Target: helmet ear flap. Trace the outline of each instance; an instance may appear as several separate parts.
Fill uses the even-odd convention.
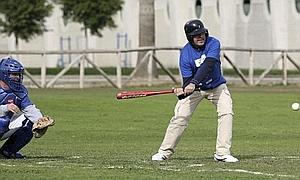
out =
[[[207,29],[205,33],[206,37],[210,36],[209,35],[209,31]]]

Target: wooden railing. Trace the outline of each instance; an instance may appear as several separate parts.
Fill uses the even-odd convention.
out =
[[[124,53],[146,51],[145,56],[141,59],[140,64],[144,62],[148,61],[148,85],[151,86],[153,81],[152,68],[152,61],[155,61],[158,66],[168,75],[174,84],[178,83],[174,75],[164,66],[162,61],[155,55],[155,52],[160,51],[180,51],[181,47],[140,47],[142,48],[128,49],[97,50],[73,50],[53,51],[31,50],[7,51],[0,51],[0,55],[4,56],[11,55],[9,56],[22,55],[37,55],[41,56],[42,63],[40,80],[36,80],[26,69],[24,74],[39,88],[48,88],[53,87],[56,82],[60,78],[73,66],[78,63],[80,64],[79,79],[79,87],[84,89],[85,64],[88,63],[95,69],[114,87],[120,89],[134,78],[137,72],[141,67],[141,65],[137,65],[131,74],[126,79],[123,83],[121,61],[122,63],[121,54]],[[263,79],[273,68],[280,60],[282,63],[282,84],[286,86],[288,81],[287,70],[287,61],[291,62],[300,73],[300,66],[289,55],[289,53],[300,53],[300,49],[253,49],[241,48],[223,47],[221,52],[221,57],[223,61],[227,61],[245,84],[251,86],[260,84]],[[64,54],[75,54],[79,55],[75,58],[63,69],[48,82],[46,80],[46,68],[47,55],[53,55],[55,54],[59,55]],[[111,79],[101,68],[88,58],[88,54],[116,54],[118,61],[116,65],[116,76],[115,80]],[[254,77],[254,52],[276,52],[280,54],[268,68],[255,80]],[[248,78],[240,69],[234,61],[229,58],[226,53],[230,51],[249,52],[249,71]]]

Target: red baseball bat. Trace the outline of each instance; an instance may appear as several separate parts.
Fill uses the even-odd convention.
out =
[[[143,97],[159,95],[165,94],[169,94],[174,92],[173,88],[172,90],[148,90],[132,91],[126,91],[120,92],[116,94],[116,98],[121,100],[122,99],[140,98]]]

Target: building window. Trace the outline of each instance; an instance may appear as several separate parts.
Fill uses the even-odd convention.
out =
[[[270,0],[267,0],[267,8],[269,13],[271,13]]]
[[[249,15],[251,2],[250,0],[243,0],[243,7],[244,13],[247,17],[248,13]]]
[[[296,8],[298,13],[300,13],[300,0],[295,0],[295,2]]]
[[[199,19],[201,15],[202,7],[202,5],[201,0],[196,0],[195,5],[195,9],[196,17]]]

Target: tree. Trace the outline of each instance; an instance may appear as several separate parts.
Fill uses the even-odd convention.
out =
[[[123,0],[75,0],[77,1],[71,0],[58,0],[59,4],[63,5],[62,6],[63,16],[64,19],[73,21],[74,22],[82,23],[84,27],[85,36],[87,40],[87,30],[89,29],[92,35],[96,35],[102,37],[101,31],[104,27],[108,27],[112,28],[116,27],[112,16],[122,9]]]
[[[2,14],[2,18],[0,18],[0,32],[8,35],[9,36],[13,34],[15,37],[15,41],[17,49],[19,45],[19,39],[25,40],[27,42],[35,36],[43,34],[44,31],[46,31],[45,22],[45,18],[51,15],[53,7],[47,0],[4,0],[0,1],[0,14]]]

